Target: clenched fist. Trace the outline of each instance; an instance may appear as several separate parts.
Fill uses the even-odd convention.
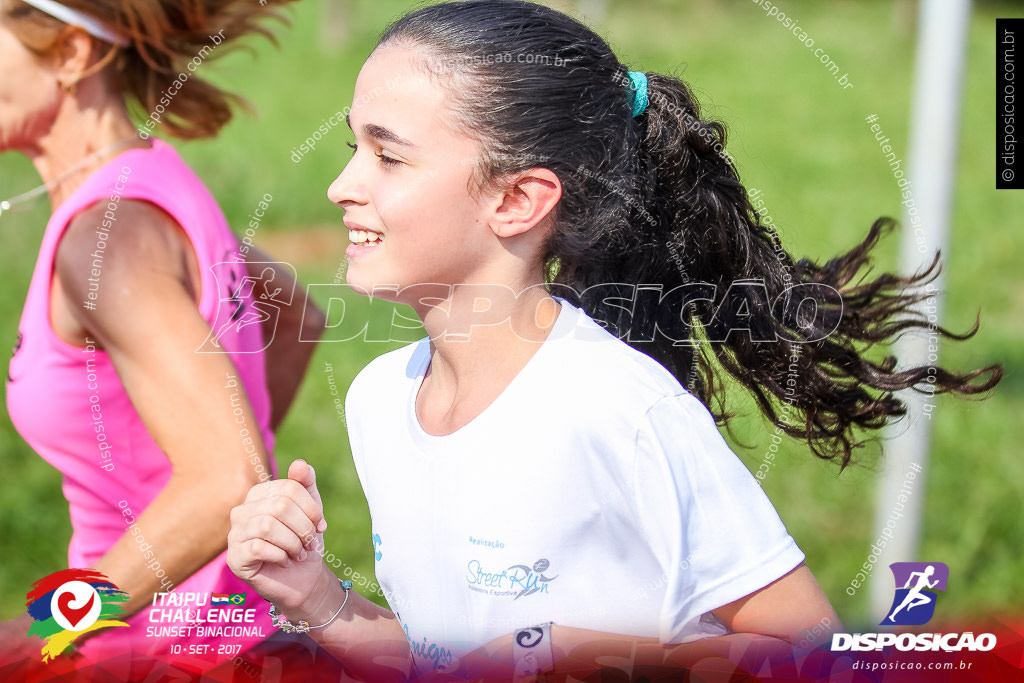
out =
[[[244,502],[231,510],[231,527],[228,537],[227,562],[231,570],[264,598],[286,614],[309,614],[314,609],[324,587],[330,584],[330,573],[323,561],[323,533],[327,526],[313,468],[301,459],[290,464],[287,478],[256,484],[248,493]]]

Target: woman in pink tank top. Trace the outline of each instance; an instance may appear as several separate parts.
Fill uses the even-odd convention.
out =
[[[270,636],[273,630],[261,600],[228,570],[224,557],[231,508],[241,502],[250,486],[273,477],[273,432],[290,405],[314,347],[298,340],[314,338],[323,318],[314,306],[304,312],[289,269],[243,253],[213,197],[170,145],[149,135],[159,126],[182,139],[214,135],[231,116],[228,94],[201,80],[194,71],[223,42],[259,30],[255,22],[274,13],[267,3],[219,2],[191,13],[161,2],[66,2],[0,1],[0,151],[16,150],[30,156],[45,183],[54,211],[46,227],[23,311],[7,384],[7,408],[24,441],[61,472],[73,528],[67,567],[98,569],[130,597],[120,618],[129,627],[107,628],[77,642],[84,660],[136,662],[141,656],[195,669],[226,662]],[[41,640],[25,637],[32,620],[28,616],[0,624],[0,641],[32,647],[38,659]],[[151,114],[137,130],[126,112],[132,101]],[[65,567],[39,567],[40,578]]]

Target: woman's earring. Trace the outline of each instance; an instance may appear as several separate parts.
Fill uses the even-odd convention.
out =
[[[61,80],[59,83],[62,90],[66,93],[70,95],[75,95],[77,83],[77,78],[68,82]]]

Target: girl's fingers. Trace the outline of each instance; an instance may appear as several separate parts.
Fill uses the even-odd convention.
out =
[[[290,566],[291,562],[286,551],[263,539],[257,538],[244,538],[239,529],[233,528],[228,536],[227,564],[236,575],[247,580],[257,574],[266,563],[274,564],[284,567]]]
[[[271,480],[253,485],[249,490],[247,494],[244,502],[247,503],[258,501],[267,498],[281,495],[282,491],[281,485],[285,480]]]
[[[279,496],[260,501],[252,506],[248,512],[251,518],[255,519],[265,517],[275,519],[290,531],[306,549],[314,549],[317,531],[317,522],[310,518],[311,500],[303,493],[299,500],[286,496]],[[318,509],[314,507],[313,512],[317,521],[323,518]]]
[[[233,525],[239,516],[249,515],[269,511],[273,513],[276,505],[285,510],[284,503],[273,503],[280,499],[288,500],[298,507],[310,521],[317,533],[322,533],[327,525],[317,492],[315,500],[305,485],[293,479],[283,479],[258,484],[251,488],[244,503],[231,512]],[[296,532],[305,535],[310,532],[302,528],[296,528]],[[270,508],[262,507],[271,504]]]
[[[296,561],[303,561],[309,554],[304,546],[303,539],[279,519],[270,515],[257,515],[249,519],[246,524],[238,530],[238,538],[244,544],[256,540],[262,541],[279,549]]]
[[[313,467],[303,460],[299,459],[292,462],[288,471],[288,479],[296,482],[303,486],[312,499],[322,510],[322,501],[316,485],[316,476]],[[324,521],[324,528],[326,528],[326,521]]]
[[[239,551],[242,561],[240,565],[250,567],[255,564],[269,563],[287,567],[291,564],[288,553],[282,548],[262,538],[252,538],[240,544]]]

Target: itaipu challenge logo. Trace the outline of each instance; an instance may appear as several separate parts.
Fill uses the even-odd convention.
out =
[[[27,612],[34,620],[28,631],[28,636],[36,636],[47,641],[41,651],[43,662],[53,659],[67,649],[75,639],[85,633],[109,627],[128,627],[127,623],[115,619],[123,613],[123,603],[129,599],[128,594],[120,590],[102,573],[89,569],[67,569],[50,575],[34,583],[33,588],[27,595]]]

